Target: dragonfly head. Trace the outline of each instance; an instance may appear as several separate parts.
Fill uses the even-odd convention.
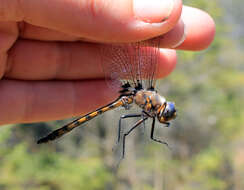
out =
[[[177,116],[175,106],[176,105],[172,102],[166,102],[165,105],[160,111],[157,116],[160,123],[164,123],[173,119]]]

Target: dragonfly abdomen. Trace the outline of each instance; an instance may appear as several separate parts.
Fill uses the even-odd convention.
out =
[[[109,104],[98,109],[83,116],[70,123],[69,123],[61,128],[58,129],[54,131],[45,137],[37,141],[38,144],[45,143],[56,139],[62,136],[75,128],[88,121],[105,112],[116,108],[122,106],[124,106],[133,102],[133,98],[131,97],[122,97]]]

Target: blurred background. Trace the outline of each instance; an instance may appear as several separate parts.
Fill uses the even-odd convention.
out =
[[[113,151],[117,135],[117,128],[120,112],[105,113],[104,116],[95,119],[61,139],[49,144],[37,145],[36,140],[52,130],[61,126],[69,120],[46,123],[26,124],[19,126],[10,125],[0,128],[0,190],[60,190],[75,189],[98,190],[102,189],[111,190],[196,190],[244,190],[244,67],[244,26],[244,5],[242,0],[213,0],[209,1],[203,0],[183,0],[184,4],[200,8],[208,12],[215,19],[217,30],[214,42],[207,50],[199,52],[179,52],[179,62],[174,72],[167,78],[158,82],[158,91],[170,100],[175,101],[178,109],[178,118],[172,122],[171,128],[164,128],[157,124],[156,131],[157,136],[167,141],[171,148],[171,151],[165,146],[150,141],[149,127],[136,130],[127,138],[125,159],[118,166],[120,147]],[[135,121],[131,119],[132,120],[124,126],[128,126]],[[151,124],[146,122],[146,126]]]

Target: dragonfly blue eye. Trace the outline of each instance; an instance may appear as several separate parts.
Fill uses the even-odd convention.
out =
[[[173,102],[169,102],[167,103],[169,108],[171,111],[175,111],[175,104]]]
[[[176,113],[175,104],[172,102],[167,102],[166,105],[165,110],[164,108],[163,116],[166,121],[168,121],[176,117]]]

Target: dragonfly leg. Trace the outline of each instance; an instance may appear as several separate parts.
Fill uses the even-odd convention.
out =
[[[164,127],[170,127],[170,123],[169,122],[165,122],[166,126]]]
[[[124,119],[129,118],[133,118],[142,117],[142,114],[130,114],[126,115],[122,115],[119,120],[118,135],[117,144],[119,144],[120,140],[121,133],[122,121]],[[144,121],[143,123],[145,124]]]
[[[153,118],[153,120],[151,130],[151,139],[156,142],[163,144],[169,147],[168,143],[155,138],[154,139],[154,134],[155,122],[155,118]]]
[[[142,134],[146,133],[145,132],[145,119],[143,122]],[[141,115],[142,119],[146,118],[145,117],[145,114],[143,114],[143,111]]]
[[[145,117],[141,119],[136,122],[130,130],[126,132],[123,136],[123,145],[122,156],[122,160],[124,158],[125,152],[125,140],[127,135],[128,135],[137,127],[147,119],[149,118],[147,117]]]

